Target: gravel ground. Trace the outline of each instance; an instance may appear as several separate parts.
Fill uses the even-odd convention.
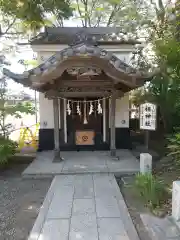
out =
[[[10,169],[0,173],[0,240],[26,240],[30,231],[38,214],[40,208],[43,202],[45,196],[51,183],[51,179],[32,180],[32,179],[21,179],[21,173],[28,165],[15,165],[10,167]]]

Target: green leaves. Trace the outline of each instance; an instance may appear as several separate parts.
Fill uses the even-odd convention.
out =
[[[180,165],[180,132],[177,132],[175,133],[171,136],[167,138],[168,142],[169,142],[167,147],[169,151],[169,154],[167,154],[173,156],[174,159],[176,164],[179,165]]]
[[[36,30],[38,29],[47,23],[47,18],[48,14],[55,14],[57,19],[66,19],[72,16],[72,10],[68,2],[69,1],[61,0],[12,0],[14,1],[8,0],[0,0],[0,11],[4,14],[12,18],[14,18],[18,20],[21,20],[25,26],[31,29]]]
[[[15,154],[17,146],[17,144],[9,139],[5,138],[4,139],[1,135],[0,137],[0,165],[4,165],[7,164],[10,157]]]
[[[168,193],[164,184],[158,180],[151,174],[145,173],[147,174],[137,174],[135,179],[135,183],[134,186],[136,190],[136,192],[138,192],[140,197],[142,198],[146,205],[153,209],[154,209],[160,206],[166,199],[168,195]]]
[[[15,117],[16,118],[22,118],[22,114],[31,114],[31,115],[35,114],[36,110],[34,106],[33,106],[31,102],[25,102],[19,103],[15,105],[7,105],[5,100],[1,102],[0,111],[0,129],[1,135],[3,132],[3,136],[7,136],[9,135],[11,130],[12,130],[12,124],[6,124],[6,117],[10,115]]]

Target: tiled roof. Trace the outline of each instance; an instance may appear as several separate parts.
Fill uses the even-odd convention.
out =
[[[16,74],[7,69],[3,69],[5,75],[15,80],[16,82],[21,83],[25,86],[29,87],[34,88],[35,84],[38,88],[45,83],[43,79],[50,81],[52,80],[52,72],[53,74],[53,79],[57,79],[56,78],[63,73],[61,73],[61,65],[67,60],[71,58],[75,56],[78,62],[78,58],[81,59],[81,57],[85,59],[94,57],[98,59],[99,63],[104,63],[100,66],[103,66],[103,70],[108,75],[110,70],[110,76],[117,78],[119,82],[125,82],[127,86],[134,88],[138,86],[143,84],[143,82],[153,77],[148,74],[149,73],[140,72],[130,66],[111,53],[107,51],[96,46],[92,46],[84,44],[78,44],[80,45],[71,46],[62,50],[58,52],[52,56],[46,61],[35,68],[28,71],[26,71],[22,74]],[[126,81],[127,75],[129,79],[132,79],[132,81]],[[77,61],[74,61],[75,66]]]
[[[59,27],[55,28],[47,27],[44,32],[40,33],[35,37],[30,40],[30,44],[34,45],[37,44],[66,44],[71,45],[76,41],[80,40],[81,37],[86,38],[86,41],[89,42],[94,43],[94,45],[117,44],[131,44],[133,45],[141,43],[135,39],[132,34],[121,32],[119,28],[103,27],[93,28],[89,28],[67,27]]]

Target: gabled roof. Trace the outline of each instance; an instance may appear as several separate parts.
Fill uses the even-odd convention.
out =
[[[133,45],[141,43],[138,41],[130,34],[122,32],[120,28],[106,27],[96,27],[92,28],[88,27],[89,28],[75,27],[46,27],[44,32],[40,33],[36,36],[30,40],[30,44],[32,45],[49,44],[64,44],[71,45],[73,41],[74,37],[77,40],[79,36],[83,35],[86,40],[90,42],[96,43],[98,45],[111,45],[124,44],[128,44]]]

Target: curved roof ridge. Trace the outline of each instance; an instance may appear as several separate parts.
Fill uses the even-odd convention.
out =
[[[113,54],[104,49],[97,46],[90,45],[86,44],[77,44],[79,45],[70,46],[56,53],[38,66],[28,71],[25,71],[21,74],[16,74],[7,69],[3,69],[5,75],[26,86],[32,86],[34,82],[37,87],[44,84],[61,76],[68,64],[69,59],[71,61],[70,66],[74,64],[75,66],[79,60],[79,64],[80,64],[87,60],[92,59],[96,60],[96,65],[101,67],[104,72],[117,82],[122,82],[133,88],[137,87],[138,85],[142,85],[144,78],[144,81],[148,79],[148,75],[145,73],[137,70],[123,61]],[[140,82],[136,81],[137,78]],[[86,64],[90,64],[87,61]]]

